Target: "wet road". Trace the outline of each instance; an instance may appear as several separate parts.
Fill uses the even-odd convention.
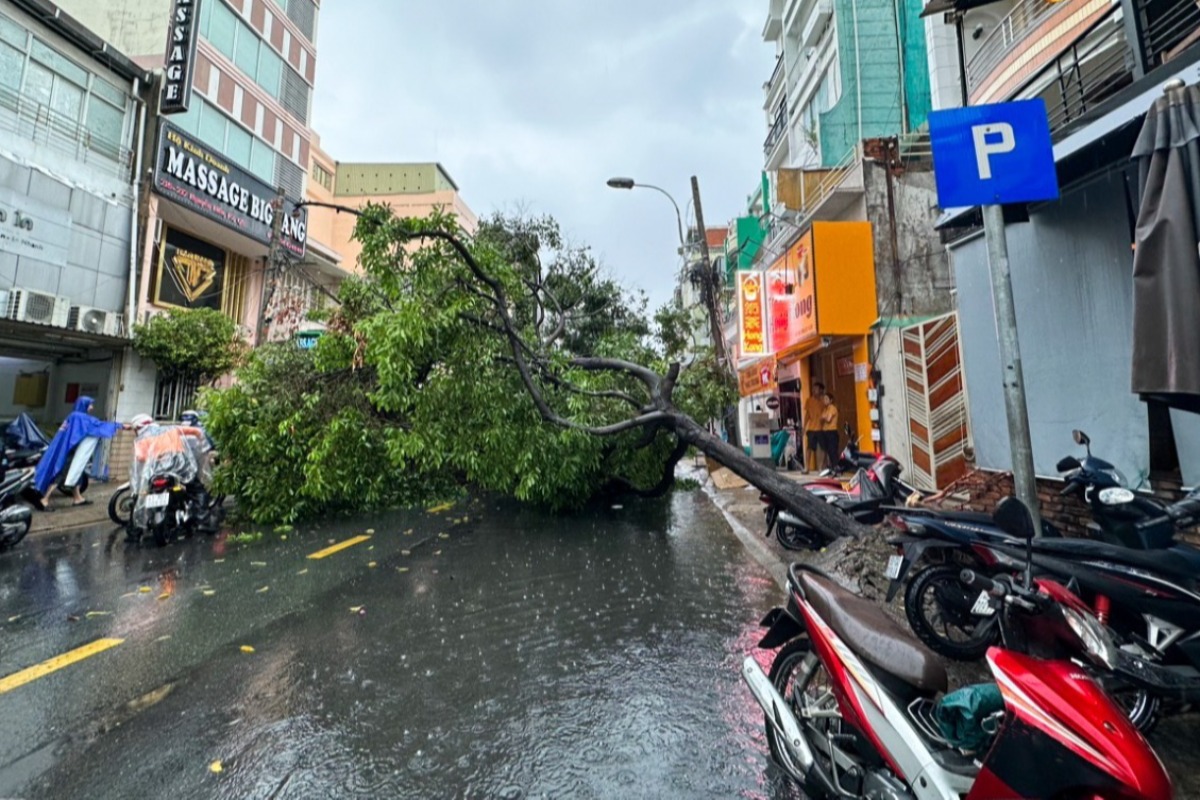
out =
[[[34,538],[0,557],[0,677],[0,797],[183,798],[426,797],[791,797],[794,792],[767,763],[760,716],[738,680],[738,665],[758,634],[755,618],[779,599],[779,588],[750,558],[705,497],[684,492],[665,502],[637,504],[569,520],[476,503],[437,514],[408,512],[280,534],[264,531],[263,541],[248,546],[201,538],[160,549],[127,547],[104,530]],[[47,675],[21,671],[67,653],[79,660]],[[310,556],[345,541],[351,543],[319,559]]]

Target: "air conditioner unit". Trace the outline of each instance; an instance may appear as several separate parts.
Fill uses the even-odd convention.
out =
[[[105,329],[105,334],[114,337],[122,337],[126,335],[125,326],[125,319],[124,314],[109,312],[107,314]]]
[[[7,317],[20,321],[62,327],[67,326],[71,308],[69,298],[46,293],[17,288],[10,291]]]
[[[114,312],[86,306],[71,306],[67,325],[70,329],[94,334],[109,335],[114,323],[112,318],[117,316]]]

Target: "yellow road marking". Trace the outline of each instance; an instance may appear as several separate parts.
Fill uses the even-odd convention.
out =
[[[306,557],[309,559],[321,559],[363,542],[367,541],[372,537],[365,535],[359,535],[311,554]]]
[[[123,639],[109,638],[101,638],[83,646],[12,674],[0,679],[0,694],[8,692],[21,686],[123,643]]]

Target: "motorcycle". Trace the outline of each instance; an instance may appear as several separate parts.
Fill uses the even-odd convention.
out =
[[[181,437],[184,444],[182,450],[168,449],[157,437],[164,429],[160,425],[157,430],[148,431],[150,445],[140,459],[135,458],[130,483],[130,493],[134,499],[126,534],[130,540],[137,541],[148,535],[161,547],[180,535],[189,536],[197,532],[214,533],[219,529],[224,513],[222,506],[223,497],[210,495],[205,486],[206,471],[208,466],[207,445],[191,436]],[[110,517],[114,514],[110,500]]]
[[[28,505],[20,504],[19,499],[30,494],[37,495],[33,489],[34,473],[33,468],[10,468],[5,458],[0,457],[0,550],[11,548],[24,539],[30,529],[32,522],[32,510]]]
[[[1073,663],[1059,658],[1047,659],[997,646],[986,654],[1003,706],[975,722],[982,745],[967,753],[952,743],[937,722],[949,680],[937,657],[896,624],[879,606],[846,590],[824,574],[798,563],[789,568],[787,607],[773,609],[761,623],[767,630],[757,647],[778,650],[767,675],[752,655],[744,659],[742,676],[765,715],[766,736],[773,759],[813,797],[996,800],[1014,798],[1100,798],[1163,800],[1172,796],[1170,778],[1148,743],[1099,685]],[[1096,620],[1062,603],[1046,603],[1047,589],[1009,582],[1000,601],[1013,612],[995,615],[1018,638],[1022,625],[1044,622],[1045,612],[1057,614],[1056,635],[1075,637],[1074,649],[1100,665],[1112,657],[1113,644]],[[997,521],[1015,538],[1031,540],[1034,529],[1027,510],[1018,504],[997,509]]]
[[[839,482],[832,484],[821,482],[801,484],[802,488],[864,524],[874,524],[882,521],[888,508],[907,497],[913,490],[898,479],[902,468],[896,459],[885,454],[872,454],[873,460],[867,469],[860,467],[847,488]],[[818,549],[828,543],[828,537],[782,507],[766,493],[760,495],[760,501],[765,504],[764,513],[767,527],[765,536],[769,538],[774,533],[785,548],[793,550]]]

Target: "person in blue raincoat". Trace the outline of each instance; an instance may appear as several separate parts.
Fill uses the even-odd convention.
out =
[[[110,439],[120,430],[126,427],[120,423],[102,421],[91,415],[94,405],[93,398],[82,396],[77,399],[74,408],[53,438],[38,464],[35,473],[34,486],[42,496],[41,508],[45,511],[51,510],[49,504],[57,479],[65,473],[63,485],[73,490],[74,505],[83,505],[89,503],[81,494],[78,484],[87,463],[91,458],[100,439]]]

